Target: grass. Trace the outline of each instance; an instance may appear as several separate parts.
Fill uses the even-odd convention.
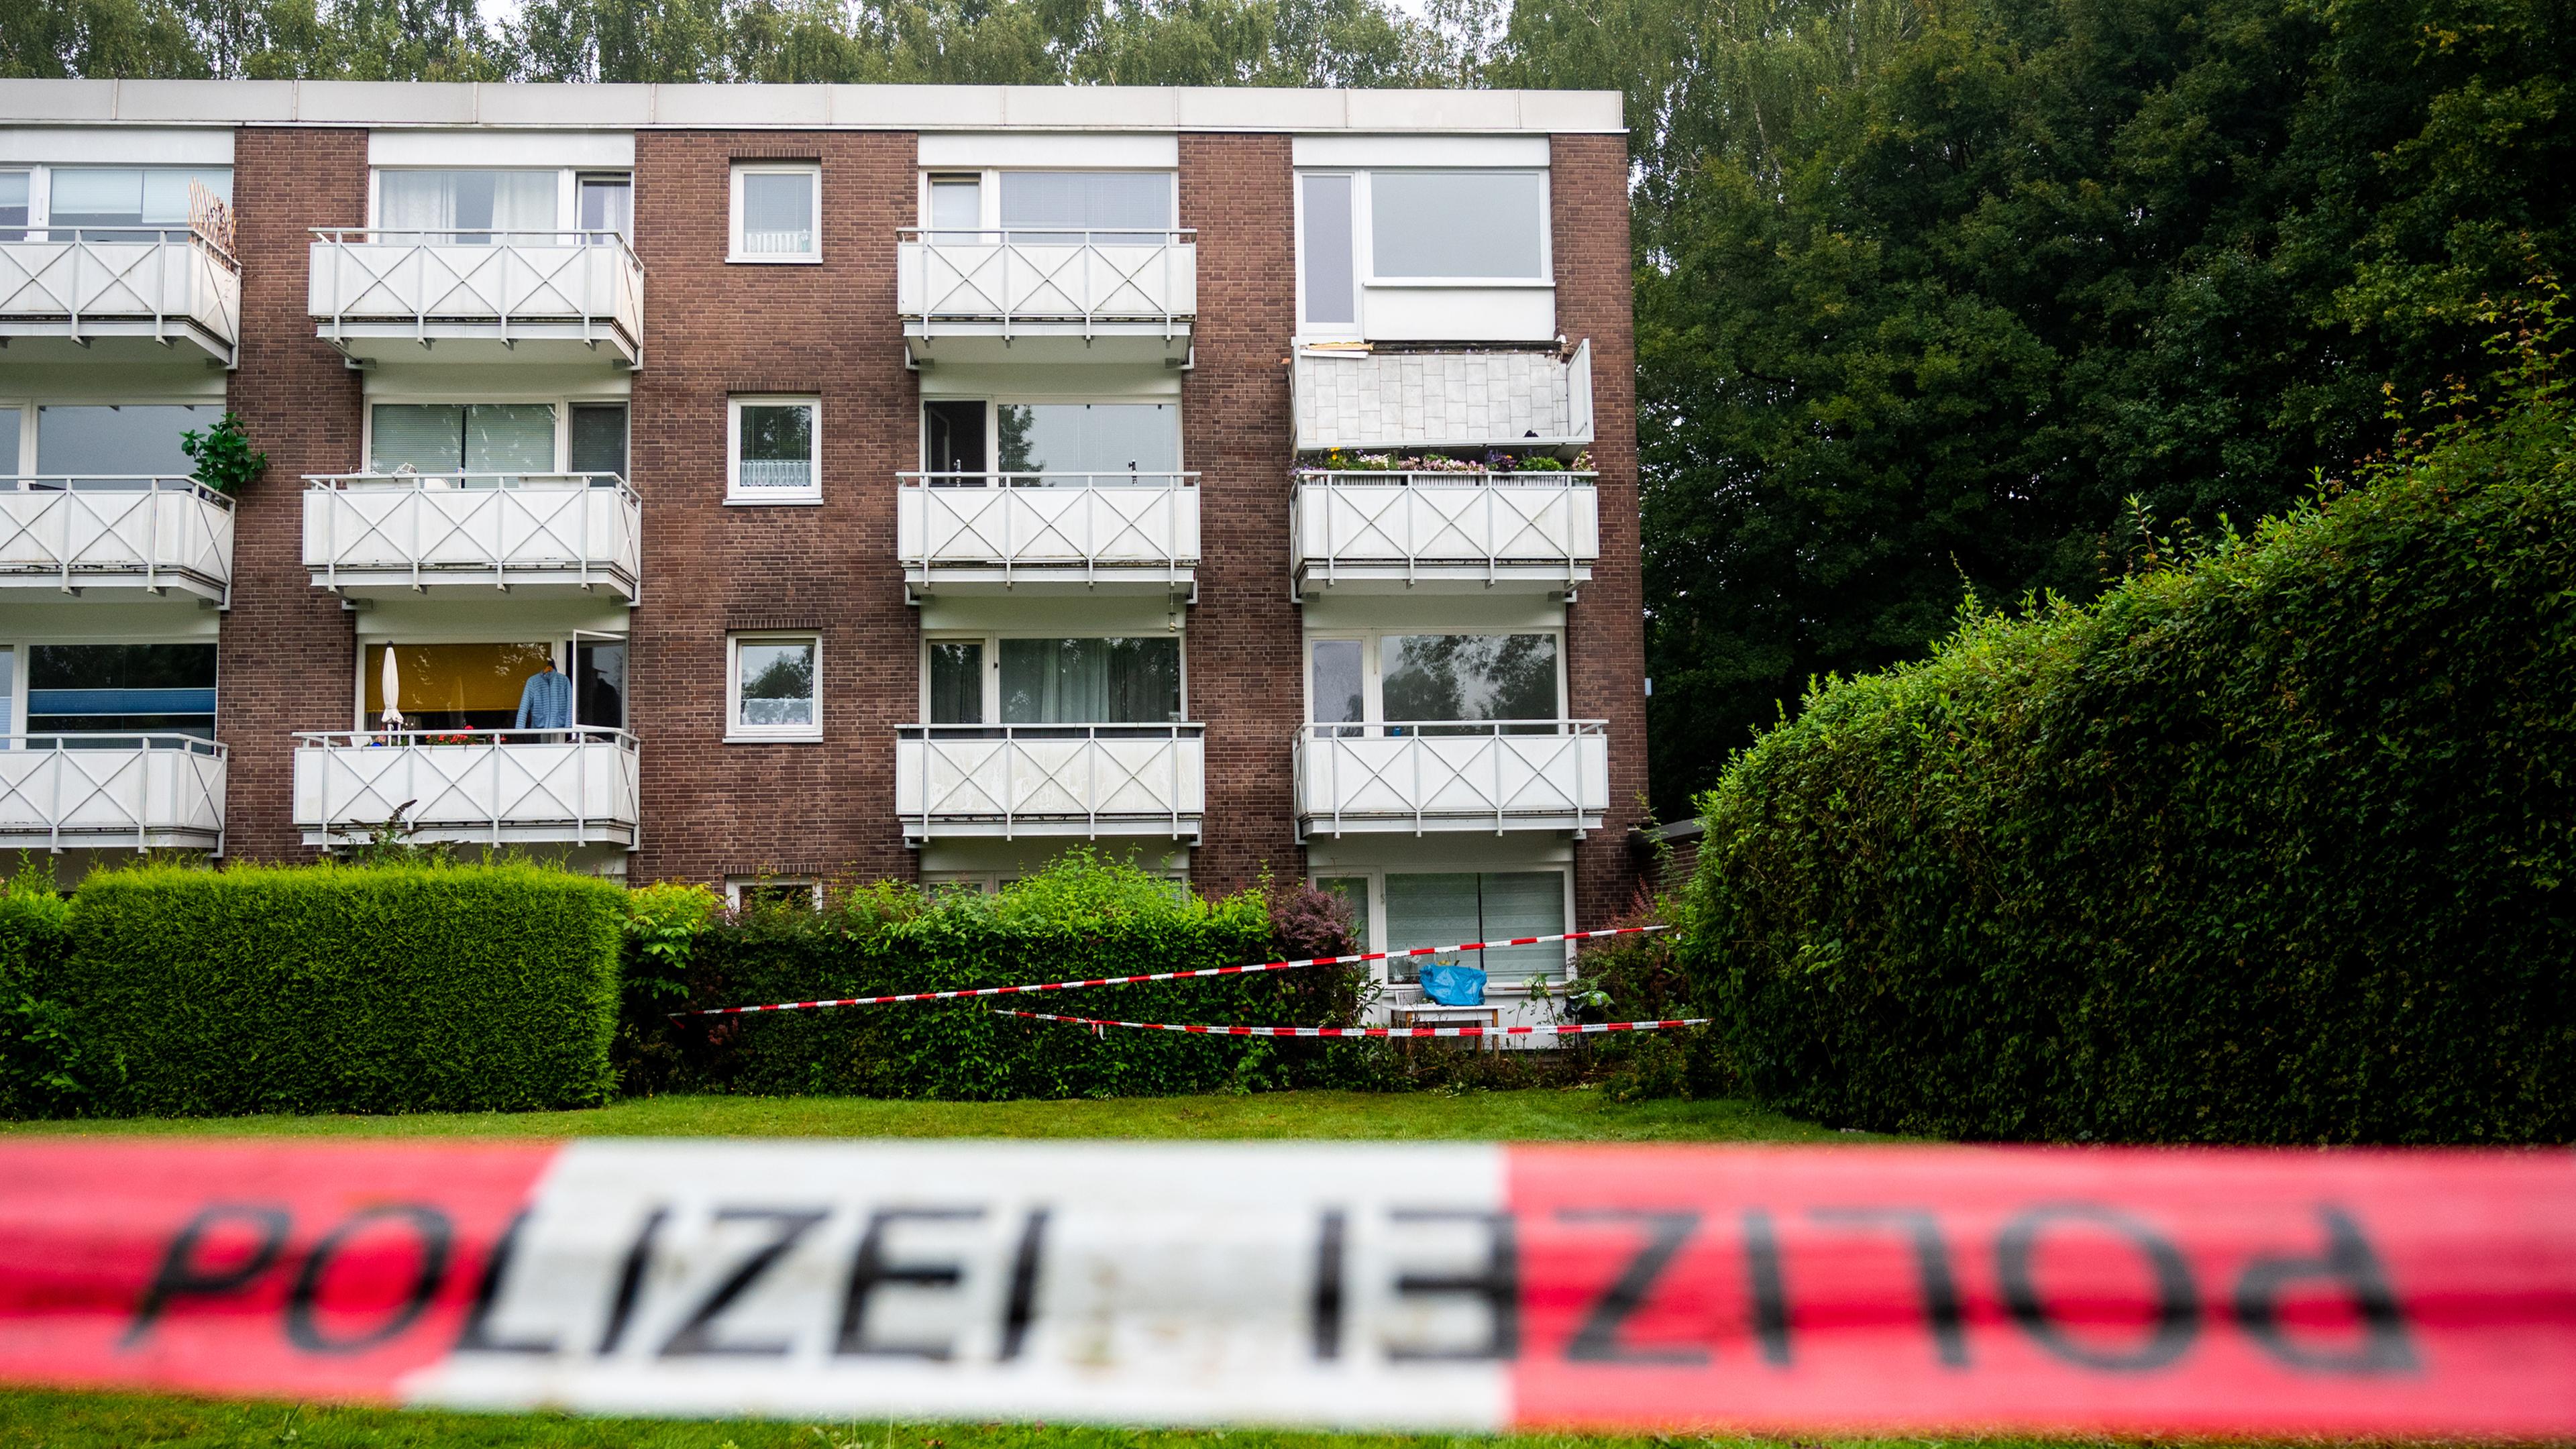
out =
[[[962,1103],[818,1097],[784,1098],[684,1095],[631,1099],[588,1111],[337,1116],[274,1115],[216,1119],[109,1119],[93,1121],[0,1123],[0,1135],[61,1134],[235,1136],[564,1138],[573,1136],[946,1137],[1217,1139],[1849,1142],[1893,1139],[1835,1131],[1734,1100],[1615,1102],[1595,1088],[1540,1088],[1493,1091],[1374,1093],[1323,1091],[1137,1099]]]

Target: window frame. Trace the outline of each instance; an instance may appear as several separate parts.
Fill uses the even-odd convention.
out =
[[[1053,395],[1034,397],[987,393],[981,394],[920,396],[916,410],[918,430],[915,467],[929,473],[929,405],[935,403],[981,403],[983,410],[985,447],[988,465],[982,476],[989,478],[1005,477],[1000,451],[999,409],[1004,406],[1162,406],[1172,408],[1175,425],[1175,466],[1169,475],[1158,472],[1139,472],[1142,478],[1177,477],[1188,472],[1187,433],[1180,395],[1145,396],[1110,394]],[[1041,472],[1030,476],[1059,476]]]
[[[809,894],[809,909],[820,912],[824,905],[824,885],[819,877],[801,874],[788,875],[727,875],[724,881],[725,902],[728,910],[739,911],[744,907],[743,893],[745,889],[804,888]]]
[[[1001,178],[1008,172],[1053,174],[1083,172],[1107,174],[1156,174],[1168,178],[1171,222],[1166,243],[1178,243],[1187,226],[1182,222],[1177,168],[1142,166],[1077,166],[1025,165],[998,167],[947,166],[917,169],[917,230],[925,236],[939,230],[932,215],[932,187],[934,178],[961,179],[969,175],[979,175],[979,218],[975,231],[994,234],[1000,231]],[[1041,232],[1068,228],[1029,228]],[[997,243],[1002,239],[995,235],[990,242]]]
[[[1004,728],[1000,715],[1001,642],[1008,639],[1134,638],[1151,636],[1134,628],[1073,630],[1022,629],[1018,630],[928,629],[921,631],[915,717],[927,728]],[[929,726],[931,694],[931,648],[937,643],[977,642],[983,649],[980,721]],[[1179,675],[1178,721],[1098,722],[1104,727],[1148,728],[1192,723],[1189,649],[1186,631],[1165,630],[1175,641]],[[1069,725],[1030,725],[1025,728],[1077,728]]]
[[[1306,882],[1322,890],[1325,880],[1361,880],[1364,884],[1365,908],[1369,916],[1361,925],[1369,944],[1362,949],[1381,952],[1393,949],[1387,925],[1385,885],[1388,874],[1429,875],[1559,874],[1562,879],[1563,919],[1569,932],[1577,928],[1573,864],[1566,862],[1532,862],[1524,863],[1489,863],[1472,867],[1359,865],[1308,868]],[[1419,981],[1401,982],[1393,980],[1389,960],[1381,959],[1371,963],[1372,982],[1389,992],[1421,993]],[[1486,994],[1519,997],[1527,995],[1527,977],[1497,978],[1490,974]],[[1570,984],[1580,980],[1577,942],[1561,942],[1566,962],[1560,982]]]
[[[238,164],[217,166],[180,163],[0,162],[0,171],[25,173],[29,176],[28,215],[25,229],[31,232],[50,228],[52,224],[52,179],[56,170],[113,170],[199,172],[221,170],[238,179]],[[185,227],[156,226],[146,223],[130,230],[179,230]],[[225,205],[232,206],[229,184]],[[369,200],[372,207],[372,181]]]
[[[38,474],[37,432],[40,413],[44,407],[203,407],[213,409],[218,420],[229,406],[222,397],[143,392],[139,394],[121,392],[106,397],[79,393],[60,395],[0,395],[0,413],[16,413],[19,417],[18,453],[0,457],[0,477],[63,476]],[[193,473],[156,476],[193,477]]]
[[[553,465],[547,472],[560,475],[570,473],[571,415],[574,406],[621,406],[627,411],[627,456],[629,473],[618,476],[632,487],[634,406],[630,394],[573,392],[533,396],[462,395],[395,391],[369,394],[363,399],[358,473],[372,475],[374,412],[379,405],[406,406],[435,406],[546,405],[554,409],[555,433]]]
[[[0,748],[27,748],[32,648],[45,646],[216,644],[218,639],[211,635],[176,635],[154,633],[139,637],[100,638],[19,632],[0,638],[0,655],[8,655],[6,709],[0,709]],[[114,737],[122,735],[175,737],[186,732],[168,729],[135,731],[60,731],[49,733],[46,738],[76,738],[87,732]],[[222,743],[224,726],[221,654],[218,650],[216,672],[217,705],[214,715],[212,742]]]
[[[726,506],[819,506],[823,501],[823,427],[820,394],[737,394],[727,398]],[[766,488],[746,490],[741,481],[742,410],[746,406],[777,407],[802,405],[810,409],[809,431],[812,447],[812,481],[807,488],[792,490]]]
[[[525,634],[455,638],[360,637],[353,652],[351,708],[355,733],[382,733],[381,723],[367,716],[366,695],[369,680],[368,655],[371,649],[380,646],[397,649],[429,647],[448,644],[479,645],[544,644],[549,648],[555,669],[573,679],[578,690],[575,651],[579,638],[570,632],[560,636],[539,630],[537,638]],[[574,704],[577,728],[586,728],[578,724],[579,702],[577,693]],[[588,726],[604,731],[609,727]]]
[[[1320,629],[1307,631],[1300,655],[1301,729],[1336,723],[1376,726],[1445,723],[1440,721],[1388,720],[1383,713],[1381,647],[1386,638],[1434,635],[1493,637],[1530,634],[1549,635],[1554,641],[1556,709],[1555,723],[1570,722],[1570,685],[1566,649],[1567,629],[1561,625],[1536,628],[1493,627],[1450,628],[1410,625],[1367,629]],[[1314,651],[1317,643],[1334,641],[1358,641],[1362,649],[1363,717],[1359,722],[1318,722],[1314,716]]]
[[[1320,168],[1294,172],[1293,205],[1297,334],[1320,338],[1355,339],[1364,335],[1365,298],[1368,282],[1365,260],[1360,256],[1361,232],[1365,216],[1366,171],[1347,168]],[[1317,323],[1309,318],[1306,207],[1306,182],[1309,177],[1344,177],[1351,185],[1350,211],[1352,224],[1350,268],[1351,276],[1350,321]]]
[[[823,261],[822,167],[819,162],[736,160],[731,165],[729,175],[729,215],[727,263],[739,265],[817,265]],[[813,248],[807,253],[748,253],[744,247],[744,180],[745,175],[803,175],[808,179],[813,235]]]
[[[821,631],[788,629],[729,632],[726,637],[726,716],[723,742],[730,744],[811,743],[823,739],[825,697],[822,640]],[[814,664],[813,720],[810,725],[778,726],[748,726],[741,719],[741,648],[745,644],[807,643],[812,647]]]
[[[1554,290],[1552,166],[1304,166],[1292,170],[1292,219],[1295,260],[1296,335],[1301,338],[1345,340],[1367,337],[1369,293],[1373,290]],[[1374,266],[1374,177],[1408,172],[1534,174],[1539,181],[1539,239],[1538,276],[1531,278],[1421,277],[1377,274]],[[1305,294],[1307,276],[1305,178],[1336,175],[1351,177],[1353,316],[1351,323],[1316,323],[1309,320]]]

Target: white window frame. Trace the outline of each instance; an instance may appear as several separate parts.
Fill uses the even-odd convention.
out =
[[[172,636],[165,634],[147,634],[141,637],[66,637],[41,633],[18,632],[0,639],[0,655],[8,656],[8,694],[4,718],[0,718],[0,748],[23,748],[28,732],[30,693],[29,676],[33,647],[61,645],[107,645],[130,644],[153,645],[208,644],[217,642],[214,636]],[[224,739],[220,657],[218,653],[216,741]]]
[[[579,230],[579,188],[581,179],[626,176],[631,191],[634,171],[612,167],[570,167],[445,164],[441,165],[370,165],[368,184],[368,229],[371,234],[381,226],[381,179],[386,172],[551,172],[557,174],[555,230],[566,234]]]
[[[727,494],[725,502],[728,506],[815,506],[823,502],[823,428],[820,395],[807,394],[735,395],[727,400]],[[812,411],[810,434],[813,452],[812,482],[808,488],[793,491],[773,488],[745,489],[740,480],[742,409],[746,406],[806,406]]]
[[[572,637],[514,635],[465,639],[443,637],[431,638],[411,638],[359,637],[353,663],[351,706],[354,730],[361,732],[381,731],[381,720],[368,718],[365,702],[370,673],[367,662],[369,649],[378,645],[399,649],[451,644],[479,645],[542,644],[548,645],[556,671],[572,676],[573,646],[577,641]],[[578,697],[574,704],[576,717],[580,711]]]
[[[48,227],[51,223],[51,181],[56,170],[214,171],[219,170],[238,174],[238,164],[200,165],[183,163],[47,162],[0,162],[0,172],[25,172],[29,175],[28,220],[26,224],[29,230]],[[372,207],[372,182],[370,193]]]
[[[373,465],[373,413],[378,405],[415,406],[542,405],[554,409],[555,445],[551,473],[569,473],[570,411],[574,405],[618,405],[628,409],[628,468],[633,468],[633,435],[634,405],[629,393],[569,393],[535,397],[396,392],[371,393],[363,399],[358,467],[362,473]]]
[[[1292,185],[1296,299],[1298,335],[1319,338],[1358,338],[1363,335],[1367,284],[1366,259],[1361,254],[1367,173],[1345,168],[1321,168],[1295,171]],[[1305,183],[1310,176],[1347,178],[1351,184],[1351,211],[1353,234],[1350,239],[1352,291],[1350,299],[1351,320],[1346,323],[1315,323],[1308,319],[1306,238]]]
[[[823,218],[821,191],[822,167],[815,162],[780,162],[736,161],[731,166],[729,180],[728,264],[749,265],[813,265],[822,262]],[[749,254],[743,246],[743,177],[751,175],[804,175],[809,182],[813,223],[813,247],[810,252],[797,254],[779,253]]]
[[[1182,399],[1177,395],[1053,394],[1041,396],[988,395],[981,397],[961,395],[921,396],[916,412],[918,427],[916,467],[928,471],[928,406],[935,403],[982,403],[988,464],[984,476],[999,476],[1004,470],[1000,467],[998,410],[1002,406],[1110,406],[1114,405],[1169,406],[1176,420],[1176,473],[1188,472],[1186,424],[1181,419]],[[1162,474],[1149,471],[1141,476],[1156,477]]]
[[[1536,862],[1524,864],[1488,864],[1452,869],[1435,864],[1391,867],[1377,865],[1309,869],[1307,881],[1321,890],[1324,880],[1357,879],[1364,881],[1366,951],[1385,951],[1392,948],[1387,923],[1385,885],[1388,874],[1426,875],[1559,873],[1563,881],[1563,918],[1569,931],[1577,929],[1573,865],[1559,862]],[[1394,983],[1388,960],[1371,962],[1372,981],[1386,990],[1420,992],[1419,982]],[[1486,994],[1518,997],[1527,995],[1526,976],[1495,978],[1490,975]],[[1565,957],[1564,984],[1579,980],[1579,958],[1574,941],[1561,942]]]
[[[919,228],[926,232],[934,229],[931,194],[933,178],[961,178],[971,175],[980,175],[978,231],[999,231],[999,196],[1001,177],[1007,172],[1035,172],[1039,173],[1094,172],[1109,174],[1161,174],[1167,177],[1170,190],[1170,214],[1174,219],[1167,230],[1176,235],[1182,228],[1177,169],[1155,166],[1073,166],[1029,165],[1005,167],[942,166],[922,168],[917,175],[917,219]],[[1034,231],[1062,230],[1066,228],[1029,228]]]
[[[117,393],[109,396],[68,395],[33,397],[0,397],[0,413],[16,413],[19,417],[18,452],[0,457],[0,477],[38,476],[37,426],[40,410],[45,407],[130,407],[182,406],[211,408],[218,419],[231,408],[224,399],[198,395]]]
[[[753,630],[726,635],[726,721],[724,742],[742,744],[818,742],[823,738],[824,702],[824,667],[820,632],[809,630]],[[744,643],[765,644],[802,642],[812,646],[814,661],[814,721],[809,725],[781,726],[752,726],[741,722],[740,651]]]
[[[1374,289],[1443,289],[1476,290],[1554,289],[1552,167],[1428,165],[1422,166],[1350,167],[1322,166],[1296,169],[1292,174],[1293,221],[1296,270],[1297,334],[1303,338],[1354,338],[1366,336],[1368,293]],[[1535,278],[1492,278],[1381,276],[1375,272],[1373,178],[1383,173],[1472,171],[1535,175],[1539,182],[1539,267]],[[1346,175],[1352,178],[1352,224],[1353,320],[1350,324],[1308,322],[1305,287],[1307,278],[1304,181],[1309,175]]]
[[[1357,641],[1361,644],[1363,680],[1363,724],[1388,724],[1383,712],[1381,645],[1386,638],[1434,635],[1497,637],[1525,634],[1547,635],[1554,639],[1556,719],[1561,722],[1571,719],[1566,641],[1567,631],[1562,627],[1535,628],[1406,626],[1367,630],[1309,630],[1301,654],[1301,726],[1314,725],[1314,650],[1317,643],[1329,641]],[[1399,724],[1436,722],[1398,720]]]
[[[746,888],[804,888],[809,894],[811,909],[820,911],[824,903],[823,883],[818,877],[798,875],[760,875],[752,876],[730,875],[725,878],[724,887],[726,904],[729,909],[740,910],[744,904],[743,893]]]
[[[1109,629],[1093,628],[1076,630],[1023,629],[1006,631],[974,630],[923,630],[919,661],[919,680],[915,718],[927,724],[930,708],[931,647],[940,643],[976,642],[983,647],[981,725],[1000,727],[1000,643],[1006,639],[1132,638],[1151,636],[1134,628]],[[1189,648],[1185,632],[1165,630],[1175,638],[1180,672],[1179,720],[1168,723],[1192,723]],[[1166,723],[1161,721],[1125,722],[1148,728]]]

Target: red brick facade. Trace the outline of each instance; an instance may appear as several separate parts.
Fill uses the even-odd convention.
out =
[[[629,877],[709,880],[755,873],[911,878],[919,866],[894,813],[895,728],[919,719],[920,624],[895,553],[896,471],[917,465],[919,384],[905,365],[892,262],[897,229],[916,221],[917,138],[907,131],[644,131],[634,137],[635,245],[647,277],[642,367],[633,377],[630,473],[644,506],[643,593],[632,617],[628,723],[641,740],[643,831]],[[1206,724],[1208,811],[1192,874],[1211,893],[1305,870],[1292,803],[1293,738],[1303,710],[1303,618],[1289,591],[1290,343],[1296,325],[1291,143],[1287,136],[1189,133],[1179,137],[1180,223],[1196,229],[1199,297],[1193,366],[1181,383],[1186,466],[1200,472],[1203,559],[1186,628],[1191,716]],[[291,733],[346,726],[355,637],[347,613],[311,583],[300,559],[301,476],[360,464],[360,380],[315,333],[306,305],[307,228],[365,221],[369,164],[364,131],[249,128],[238,132],[235,188],[246,267],[242,359],[231,396],[271,468],[240,502],[233,609],[223,628],[220,730],[232,747],[228,829],[236,858],[304,855],[291,817]],[[1557,136],[1552,172],[1558,323],[1568,340],[1591,342],[1603,547],[1591,581],[1569,611],[1568,680],[1573,715],[1610,720],[1611,818],[1577,848],[1578,921],[1590,926],[1626,904],[1636,880],[1625,838],[1646,785],[1625,143],[1621,136]],[[727,633],[788,628],[821,634],[823,737],[814,743],[726,744]],[[823,501],[815,506],[727,506],[727,397],[750,392],[819,396]],[[737,160],[811,159],[822,166],[822,262],[810,266],[727,263],[730,167]]]
[[[247,434],[269,456],[267,470],[236,500],[233,598],[219,638],[219,735],[229,743],[225,844],[232,859],[285,860],[309,856],[292,821],[291,735],[297,730],[347,729],[356,633],[339,600],[313,587],[301,553],[303,475],[348,472],[361,464],[361,382],[333,347],[317,338],[308,307],[307,272],[311,226],[358,226],[367,220],[368,136],[360,130],[245,128],[236,134],[234,184],[238,254],[244,258],[240,363],[228,390]]]

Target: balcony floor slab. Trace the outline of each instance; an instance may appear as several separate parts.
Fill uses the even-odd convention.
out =
[[[926,323],[916,318],[904,321],[907,354],[912,366],[1015,364],[1063,364],[1187,366],[1191,356],[1191,326],[1187,320],[1124,323],[1021,321],[1006,323],[990,319],[934,320]]]
[[[1149,817],[1062,817],[1019,816],[1007,822],[997,817],[933,816],[926,825],[918,816],[902,821],[907,843],[916,845],[927,839],[1082,838],[1086,837],[1171,839],[1196,844],[1201,834],[1201,817],[1183,814],[1176,825],[1169,815]]]
[[[68,317],[0,317],[0,362],[54,366],[90,367],[165,364],[180,359],[194,359],[211,368],[230,369],[238,355],[232,341],[198,324],[163,318],[157,325],[153,318],[81,318],[76,328]]]
[[[566,320],[513,321],[505,325],[495,320],[432,320],[424,328],[408,318],[371,321],[354,319],[317,326],[317,337],[338,347],[353,364],[364,367],[382,363],[471,367],[591,367],[606,371],[632,370],[641,366],[641,342],[613,323]]]

